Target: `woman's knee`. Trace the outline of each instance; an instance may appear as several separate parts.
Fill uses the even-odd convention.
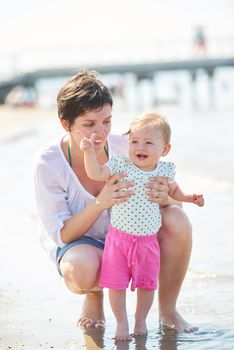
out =
[[[192,227],[189,219],[185,212],[179,207],[175,205],[171,205],[161,209],[162,219],[162,227],[160,230],[159,235],[163,236],[164,235],[176,235],[177,237],[181,237],[185,235],[188,236],[186,237],[191,236],[192,232]]]
[[[65,283],[69,289],[73,292],[82,294],[96,287],[98,279],[100,267],[100,259],[85,259],[77,257],[70,260],[66,259],[66,261],[61,261],[60,266],[64,279]]]

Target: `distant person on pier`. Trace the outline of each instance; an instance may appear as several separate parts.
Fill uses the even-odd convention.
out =
[[[13,88],[10,91],[7,95],[5,99],[5,104],[11,107],[34,107],[36,103],[36,97],[35,90],[31,87],[26,88],[26,87],[19,85],[18,85]]]
[[[207,51],[207,40],[205,35],[204,28],[200,25],[195,27],[194,32],[193,44],[194,50],[194,56],[198,58],[206,55]]]

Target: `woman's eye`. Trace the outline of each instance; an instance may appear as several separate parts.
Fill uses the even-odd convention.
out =
[[[82,126],[86,127],[90,127],[94,125],[92,124],[86,124]]]

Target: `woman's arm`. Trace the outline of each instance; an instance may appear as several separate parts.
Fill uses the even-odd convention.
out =
[[[95,222],[102,212],[104,210],[110,208],[115,204],[126,202],[130,196],[134,193],[131,189],[128,191],[120,191],[123,189],[127,189],[133,186],[133,183],[127,182],[116,183],[117,181],[126,176],[126,174],[116,174],[109,179],[100,193],[97,197],[78,213],[73,216],[64,222],[64,226],[61,230],[61,238],[64,243],[69,243],[79,238],[85,234]]]

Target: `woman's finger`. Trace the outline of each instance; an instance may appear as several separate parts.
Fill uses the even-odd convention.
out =
[[[134,183],[130,181],[126,181],[126,182],[117,183],[113,185],[113,190],[116,191],[120,191],[124,189],[127,189],[134,186]]]
[[[130,191],[120,191],[114,192],[113,197],[114,198],[120,198],[129,197],[129,196],[134,194],[134,191],[128,190]]]
[[[149,197],[156,198],[163,198],[165,196],[164,192],[156,191],[147,191],[145,192],[148,197],[151,198]]]
[[[113,206],[115,204],[119,204],[124,202],[128,202],[127,201],[129,197],[127,196],[128,197],[118,198],[113,199]]]
[[[146,184],[145,187],[148,189],[152,190],[165,191],[163,190],[167,187],[166,186],[159,183],[148,183],[150,184]]]
[[[123,178],[128,174],[124,173],[119,173],[117,174],[116,174],[110,177],[108,181],[106,182],[110,185],[115,184],[117,181]]]
[[[158,177],[152,177],[148,180],[150,180],[150,182],[158,183],[162,185],[167,185],[168,181],[168,179],[169,178],[160,176]]]

